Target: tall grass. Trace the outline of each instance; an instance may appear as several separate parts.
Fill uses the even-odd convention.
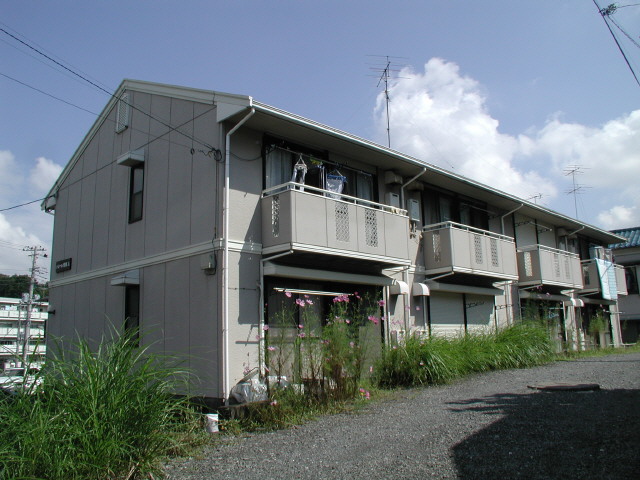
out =
[[[375,368],[374,381],[382,388],[404,387],[447,383],[457,378],[473,373],[496,369],[523,368],[545,363],[554,358],[553,345],[546,330],[542,327],[531,323],[521,323],[492,334],[470,334],[455,338],[432,337],[428,339],[413,337],[407,339],[405,343],[385,348]]]
[[[93,353],[86,341],[78,341],[71,355],[64,354],[50,360],[43,373],[43,383],[30,392],[22,392],[0,402],[0,478],[93,479],[133,478],[160,471],[160,458],[198,442],[201,434],[199,419],[189,408],[185,399],[177,399],[171,393],[184,374],[175,368],[167,366],[166,360],[136,346],[137,340],[130,336],[121,336],[103,343]]]

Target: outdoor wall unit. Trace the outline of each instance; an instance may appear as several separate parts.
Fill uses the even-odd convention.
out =
[[[385,195],[385,201],[387,205],[392,206],[390,207],[400,208],[400,198],[399,194],[391,192],[387,192]]]
[[[384,183],[388,185],[395,184],[402,184],[402,176],[398,174],[393,171],[385,171],[384,174]]]

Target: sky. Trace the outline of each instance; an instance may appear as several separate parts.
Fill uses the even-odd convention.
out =
[[[640,76],[640,4],[617,2],[618,9],[607,18],[631,69],[593,0],[488,0],[352,1],[208,0],[19,1],[0,0],[0,217],[0,274],[28,274],[31,260],[23,247],[40,245],[50,252],[54,216],[42,212],[39,204],[109,99],[124,77],[253,96],[257,100],[387,146],[385,87],[379,76],[389,57],[392,73],[388,83],[391,148],[605,229],[640,226],[640,88],[631,70]],[[50,259],[40,259],[41,277],[46,277]],[[602,8],[610,3],[597,0]]]

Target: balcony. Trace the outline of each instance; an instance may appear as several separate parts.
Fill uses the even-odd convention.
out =
[[[607,260],[590,259],[582,262],[582,272],[584,283],[584,288],[580,293],[583,295],[588,295],[610,300],[616,300],[618,295],[627,295],[627,291],[624,267],[613,263]]]
[[[427,275],[448,275],[457,274],[451,280],[477,284],[490,284],[497,281],[516,280],[517,276],[515,243],[512,238],[491,232],[451,222],[442,223],[423,227],[423,245],[425,266]]]
[[[408,252],[409,224],[406,211],[385,205],[304,185],[293,183],[287,183],[264,191],[261,199],[263,254],[271,254],[288,250],[318,254],[323,254],[374,262],[385,265],[409,265]]]
[[[518,261],[519,283],[521,287],[542,285],[548,287],[554,287],[558,290],[583,289],[583,281],[581,272],[580,257],[576,254],[541,245],[532,245],[518,249],[517,254]]]

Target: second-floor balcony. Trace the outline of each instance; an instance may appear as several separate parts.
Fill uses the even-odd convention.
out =
[[[625,276],[624,267],[613,263],[607,260],[588,259],[582,262],[582,274],[584,282],[582,295],[595,295],[599,298],[608,299],[615,299],[619,295],[628,295]]]
[[[406,211],[389,206],[296,183],[288,183],[264,190],[261,201],[263,253],[270,254],[288,250],[353,258],[365,261],[369,260],[386,265],[409,265],[408,252],[409,224]]]
[[[510,237],[452,222],[445,222],[438,224],[430,225],[423,228],[423,245],[426,274],[432,276],[458,275],[450,280],[454,281],[461,280],[466,282],[470,281],[478,285],[517,279],[516,254],[514,240]]]
[[[522,287],[535,286],[554,287],[558,290],[582,289],[583,285],[581,270],[580,259],[578,255],[573,253],[541,245],[533,245],[519,248],[517,252],[518,260],[519,284]]]

